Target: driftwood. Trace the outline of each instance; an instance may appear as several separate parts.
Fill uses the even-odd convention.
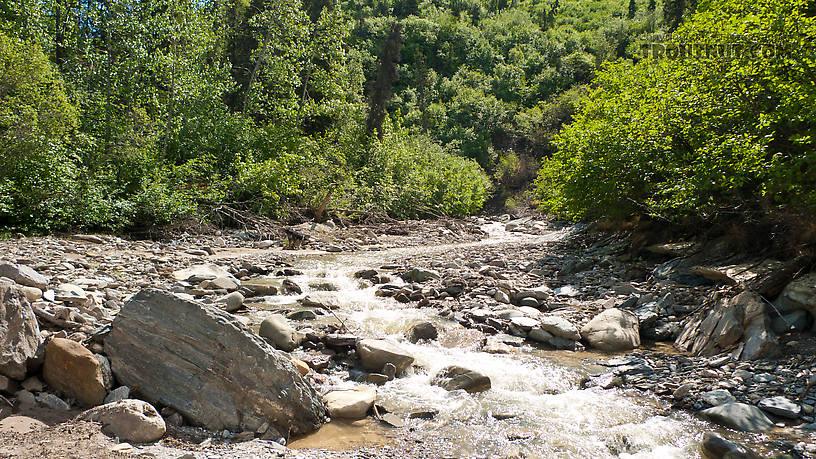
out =
[[[274,238],[280,234],[280,225],[269,219],[249,211],[243,210],[227,205],[220,205],[211,210],[225,226],[239,227],[244,229],[244,231],[255,231],[258,235],[259,240]]]

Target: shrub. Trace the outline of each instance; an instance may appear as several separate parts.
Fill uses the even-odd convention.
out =
[[[539,197],[545,210],[578,218],[606,215],[616,217],[644,213],[669,219],[697,218],[712,219],[725,213],[766,213],[782,207],[806,212],[816,204],[816,145],[813,138],[816,101],[816,83],[812,80],[813,54],[808,45],[816,39],[816,18],[807,11],[807,2],[796,0],[774,1],[731,0],[701,3],[695,16],[674,34],[674,43],[715,43],[729,39],[733,44],[756,43],[805,46],[788,56],[773,56],[756,53],[729,58],[703,56],[682,60],[644,60],[636,64],[622,62],[607,66],[596,80],[597,87],[585,98],[575,119],[556,139],[557,153],[544,161],[536,184]]]

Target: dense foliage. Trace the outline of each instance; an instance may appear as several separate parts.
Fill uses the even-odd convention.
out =
[[[619,217],[644,213],[676,221],[690,217],[710,220],[729,214],[764,216],[781,210],[811,215],[816,203],[816,124],[816,54],[812,48],[816,40],[816,22],[812,2],[801,0],[707,0],[697,5],[697,13],[673,32],[670,44],[694,43],[712,45],[709,49],[731,50],[730,56],[703,53],[683,59],[644,59],[639,62],[623,61],[607,65],[596,80],[597,87],[587,94],[573,123],[566,127],[557,138],[558,153],[543,163],[536,189],[546,210],[581,218],[608,215]]]
[[[114,229],[172,222],[219,203],[230,203],[274,217],[285,217],[294,209],[316,210],[326,203],[331,207],[382,211],[398,217],[462,215],[478,211],[495,186],[523,187],[541,157],[554,153],[553,137],[571,117],[602,62],[634,57],[640,43],[668,28],[663,9],[650,0],[231,0],[36,0],[0,3],[0,149],[0,225],[32,232],[76,227]],[[666,17],[689,8],[685,0],[675,0]]]

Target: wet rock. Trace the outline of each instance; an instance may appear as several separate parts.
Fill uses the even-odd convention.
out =
[[[699,413],[703,418],[732,429],[749,432],[763,432],[769,430],[773,427],[773,422],[757,407],[743,403],[733,402],[717,406],[704,410]]]
[[[707,459],[757,459],[761,458],[752,451],[744,446],[728,440],[712,432],[708,432],[704,434],[702,442],[700,444],[700,452],[703,457]]]
[[[638,321],[636,316],[630,312],[613,308],[605,310],[596,316],[586,325],[581,329],[581,336],[586,340],[590,347],[606,351],[620,351],[632,349],[640,346],[640,341]]]
[[[243,295],[239,292],[233,292],[218,300],[219,302],[224,304],[224,309],[229,312],[233,312],[239,309],[243,306],[245,299]]]
[[[364,418],[373,405],[376,399],[376,389],[370,386],[359,386],[352,389],[333,390],[327,393],[323,398],[328,410],[329,415],[334,418],[338,418],[359,419]]]
[[[421,410],[417,411],[414,411],[409,414],[408,419],[420,419],[427,420],[432,419],[438,414],[438,410]]]
[[[300,309],[291,312],[286,315],[286,318],[290,320],[313,320],[317,318],[317,316],[315,312],[309,309]]]
[[[10,279],[20,285],[31,287],[35,287],[41,290],[47,289],[49,279],[27,266],[19,264],[4,262],[0,262],[0,277],[5,277]]]
[[[295,282],[289,279],[283,279],[281,286],[280,293],[287,294],[302,294],[303,292],[302,288]]]
[[[107,393],[105,386],[105,379],[102,366],[94,354],[81,344],[68,339],[54,338],[47,343],[45,354],[45,362],[43,368],[43,375],[47,383],[54,389],[70,396],[87,406],[95,406],[102,403]]]
[[[644,338],[655,341],[674,341],[680,332],[680,323],[671,321],[659,320],[653,324],[653,325],[642,330],[641,333]]]
[[[412,343],[416,343],[421,340],[435,340],[438,336],[438,330],[431,322],[422,322],[412,325],[407,334],[408,340]]]
[[[110,332],[105,339],[105,350],[112,363],[114,373],[119,382],[130,387],[138,387],[139,393],[149,401],[173,408],[192,422],[213,430],[256,431],[265,423],[283,432],[304,433],[313,430],[322,423],[325,416],[325,408],[318,394],[302,377],[286,355],[274,349],[231,315],[214,306],[181,299],[170,293],[146,288],[137,294],[124,305],[114,321]]]
[[[266,278],[256,278],[243,282],[242,286],[253,294],[258,296],[273,295],[277,295],[282,285],[282,281]]]
[[[266,319],[260,324],[259,335],[264,338],[276,348],[288,352],[290,352],[298,346],[302,340],[302,335],[290,325],[286,317],[279,314],[275,314]]]
[[[539,327],[555,336],[575,341],[581,339],[581,335],[576,326],[563,317],[551,315],[541,316]]]
[[[308,307],[321,308],[327,310],[334,310],[339,309],[340,306],[334,294],[323,292],[312,292],[300,300],[302,305]]]
[[[331,333],[333,334],[328,334],[324,337],[324,341],[326,345],[331,347],[338,348],[342,348],[355,347],[358,341],[358,337],[356,335],[348,334],[343,334]]]
[[[363,269],[365,270],[361,270],[354,273],[354,277],[360,279],[372,279],[378,275],[378,271],[373,269]]]
[[[6,281],[0,281],[0,375],[16,380],[24,380],[29,365],[37,356],[37,352],[41,343],[40,331],[37,319],[29,302],[18,287]]]
[[[486,376],[473,370],[457,366],[448,366],[435,375],[430,383],[441,387],[449,391],[464,390],[470,393],[475,393],[487,391],[491,388],[491,380]]]
[[[775,396],[760,400],[757,406],[761,409],[769,413],[782,417],[793,419],[798,418],[801,412],[801,407],[799,404],[795,403],[783,396]]]
[[[141,443],[152,442],[161,438],[166,433],[166,426],[164,420],[153,406],[146,402],[140,400],[124,399],[96,407],[86,411],[78,416],[77,420],[96,422],[102,423],[102,431],[111,436],[117,437],[122,441]]]
[[[413,363],[414,359],[412,355],[395,344],[386,340],[374,339],[363,339],[358,342],[356,346],[357,352],[364,369],[371,371],[379,371],[383,368],[385,364],[390,363],[396,367],[396,372],[400,373],[406,369]]]

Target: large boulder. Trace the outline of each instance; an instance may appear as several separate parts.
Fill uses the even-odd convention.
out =
[[[370,386],[359,386],[352,389],[345,389],[333,390],[327,393],[324,398],[330,417],[337,418],[360,419],[365,416],[376,400],[376,389]]]
[[[29,302],[19,288],[9,282],[0,281],[0,374],[15,380],[24,380],[29,362],[35,359],[37,351],[41,343],[40,331],[36,317]]]
[[[773,427],[773,423],[763,412],[763,411],[755,406],[737,402],[731,402],[700,411],[700,416],[712,422],[737,430],[749,432],[763,432],[769,430]]]
[[[406,369],[412,364],[414,360],[413,356],[408,353],[397,345],[389,341],[377,339],[363,339],[358,342],[356,348],[363,368],[370,371],[381,371],[386,363],[392,363],[396,368],[396,373],[400,373]]]
[[[164,420],[153,406],[141,400],[125,399],[99,406],[86,411],[78,416],[76,420],[99,422],[102,426],[102,430],[107,434],[118,438],[122,441],[141,443],[152,442],[161,438],[166,433],[166,426]]]
[[[47,287],[50,279],[38,273],[28,266],[4,262],[6,263],[0,263],[0,277],[6,277],[21,285],[26,286],[39,288],[41,290],[45,290]]]
[[[286,354],[277,351],[230,314],[214,306],[183,299],[165,291],[145,288],[123,306],[105,340],[105,349],[120,384],[136,388],[148,400],[155,404],[171,407],[194,423],[213,430],[256,431],[266,423],[279,431],[297,434],[312,431],[324,422],[326,414],[322,401],[312,386],[303,379]]]
[[[600,313],[582,328],[581,335],[592,348],[607,351],[620,351],[629,350],[640,346],[639,325],[637,317],[632,312],[611,308]]]
[[[54,338],[47,343],[45,354],[45,362],[43,366],[43,375],[47,383],[56,390],[74,398],[82,404],[88,406],[95,406],[102,403],[107,393],[103,365],[92,352],[79,343],[68,339]]]
[[[435,375],[430,383],[449,391],[464,390],[470,393],[475,393],[487,391],[491,388],[491,380],[486,376],[473,370],[457,366],[448,366]]]
[[[744,360],[751,360],[768,356],[776,349],[778,343],[772,330],[769,317],[766,313],[764,300],[756,294],[746,291],[733,297],[719,301],[711,307],[702,310],[688,322],[675,342],[675,346],[696,355],[714,355],[731,350],[742,341],[744,343],[740,354],[735,356]]]

